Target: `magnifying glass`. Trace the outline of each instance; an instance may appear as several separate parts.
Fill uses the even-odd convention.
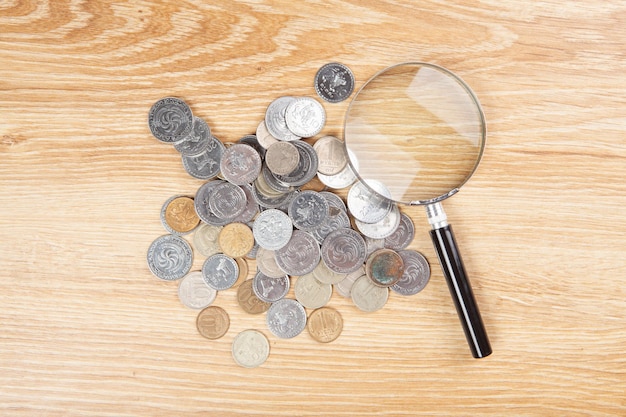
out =
[[[486,135],[485,119],[478,100],[469,87],[456,75],[444,68],[430,63],[411,62],[396,65],[380,71],[362,86],[353,99],[347,111],[344,129],[344,146],[352,153],[350,165],[358,178],[374,195],[380,195],[380,183],[386,188],[386,198],[401,204],[425,206],[431,228],[430,234],[473,356],[478,359],[489,355],[492,351],[454,235],[440,201],[457,193],[475,171],[484,151]]]

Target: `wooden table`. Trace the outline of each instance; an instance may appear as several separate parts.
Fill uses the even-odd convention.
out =
[[[626,416],[626,140],[624,136],[626,100],[626,3],[614,0],[598,2],[552,1],[336,1],[330,2],[240,1],[184,2],[36,1],[0,1],[0,272],[0,414],[34,416],[259,415]],[[145,263],[147,247],[164,232],[159,219],[161,204],[174,194],[194,194],[202,182],[187,175],[175,149],[152,138],[146,122],[149,108],[159,98],[172,95],[183,98],[223,142],[254,132],[270,101],[285,94],[316,97],[312,82],[318,67],[335,60],[351,67],[359,88],[373,73],[389,65],[410,59],[440,64],[460,75],[478,95],[488,120],[488,144],[480,167],[461,192],[446,203],[495,353],[481,360],[472,359],[428,235],[429,228],[422,208],[403,208],[415,220],[416,236],[410,247],[425,253],[434,271],[427,289],[414,297],[391,296],[384,309],[367,315],[336,293],[329,304],[341,312],[346,326],[340,338],[331,344],[316,343],[306,332],[289,341],[272,336],[261,316],[246,315],[236,303],[234,290],[220,293],[215,303],[230,312],[231,328],[223,338],[212,342],[197,335],[194,312],[177,299],[176,284],[155,279]],[[270,339],[271,355],[263,366],[249,370],[235,365],[230,350],[235,334],[250,327],[263,331]],[[329,116],[324,133],[340,136],[347,102],[324,105]],[[201,267],[203,257],[195,256],[194,269]]]

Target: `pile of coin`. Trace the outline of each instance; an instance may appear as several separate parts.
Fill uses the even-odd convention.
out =
[[[170,197],[161,208],[161,222],[168,233],[156,239],[147,250],[148,267],[156,277],[169,281],[180,280],[178,295],[184,306],[200,310],[196,322],[199,333],[209,339],[217,339],[225,335],[231,322],[224,308],[212,305],[218,291],[236,289],[238,305],[249,314],[265,313],[267,327],[274,336],[286,339],[296,337],[306,328],[314,340],[325,343],[335,340],[343,329],[341,313],[327,305],[335,291],[341,296],[350,298],[359,310],[374,312],[386,304],[390,290],[402,295],[413,295],[425,288],[430,276],[429,264],[419,252],[407,249],[414,236],[413,222],[389,199],[384,184],[365,185],[357,181],[348,161],[351,156],[334,136],[320,136],[312,145],[301,139],[319,136],[325,124],[325,109],[315,98],[283,96],[271,102],[254,135],[246,135],[234,143],[224,143],[213,136],[208,123],[193,114],[189,106],[181,99],[169,97],[157,101],[149,111],[148,122],[152,134],[160,141],[172,144],[180,153],[185,170],[195,178],[206,180],[193,196],[178,195]],[[262,332],[251,328],[236,336],[232,348],[233,357],[240,366],[250,367],[260,366],[269,356],[269,342]],[[191,271],[194,252],[206,258],[200,271]],[[346,202],[330,190],[348,188]],[[330,73],[326,65],[316,75],[316,86],[322,83],[321,75]],[[250,280],[247,260],[255,260],[256,270]],[[293,282],[294,299],[287,298]],[[192,245],[183,236],[192,233]],[[317,91],[331,91],[328,86]]]

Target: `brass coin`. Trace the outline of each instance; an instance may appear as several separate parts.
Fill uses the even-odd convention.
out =
[[[175,231],[179,233],[187,233],[194,229],[199,224],[200,220],[196,213],[193,198],[184,196],[180,196],[170,201],[165,210],[165,220],[170,227]]]
[[[251,314],[260,314],[268,310],[272,303],[262,301],[258,298],[254,292],[252,285],[253,285],[253,279],[248,279],[239,286],[237,290],[237,302],[246,313]]]
[[[379,249],[371,254],[366,261],[366,274],[376,285],[384,287],[389,287],[399,281],[403,274],[404,270],[404,263],[401,257],[397,252],[390,249]]]
[[[223,227],[218,236],[218,243],[224,254],[233,258],[239,258],[244,256],[250,252],[254,245],[254,239],[252,230],[246,225],[242,223],[230,223]]]
[[[223,308],[216,306],[209,306],[201,311],[197,316],[196,325],[200,335],[210,340],[218,339],[226,334],[230,324],[229,316]]]
[[[239,257],[240,258],[235,258],[235,260],[238,266],[239,271],[239,275],[237,280],[233,286],[230,288],[236,288],[240,286],[247,278],[249,273],[249,269],[247,261],[243,258]]]
[[[343,327],[343,320],[341,314],[333,308],[327,307],[323,307],[313,311],[310,315],[307,321],[307,329],[312,338],[321,343],[328,343],[333,341],[338,338],[342,331]]]

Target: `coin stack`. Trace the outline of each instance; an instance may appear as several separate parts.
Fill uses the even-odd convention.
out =
[[[366,312],[378,311],[386,304],[390,289],[401,295],[413,295],[425,288],[430,276],[429,262],[418,252],[407,248],[415,236],[413,223],[390,198],[383,183],[372,182],[368,187],[358,181],[350,166],[359,164],[336,136],[322,135],[311,145],[301,139],[319,136],[325,124],[325,109],[315,98],[284,96],[271,101],[254,135],[247,135],[227,146],[212,135],[208,123],[193,114],[189,106],[180,98],[166,97],[156,102],[149,111],[148,122],[152,134],[160,141],[171,144],[180,152],[184,169],[193,177],[205,180],[194,196],[176,195],[167,199],[161,209],[161,222],[168,233],[159,237],[150,245],[147,255],[148,266],[156,277],[169,281],[179,280],[178,295],[184,306],[200,310],[196,322],[199,333],[209,339],[218,339],[227,333],[230,323],[229,315],[223,308],[212,305],[218,291],[236,289],[238,305],[251,315],[265,313],[267,327],[274,336],[286,339],[296,337],[306,328],[315,340],[325,343],[335,340],[343,329],[341,313],[327,305],[334,290],[341,296],[351,298],[357,308]],[[354,80],[347,67],[333,63],[321,68],[316,75],[315,86],[320,97],[329,102],[338,102],[350,96]],[[249,329],[236,336],[232,346],[233,359],[242,367],[260,366],[269,356],[269,341],[261,331]],[[194,252],[205,257],[201,271],[191,271]],[[349,188],[346,202],[331,190]],[[256,262],[254,277],[249,279],[248,259]],[[292,281],[295,299],[287,298]],[[192,233],[193,247],[183,236]]]

